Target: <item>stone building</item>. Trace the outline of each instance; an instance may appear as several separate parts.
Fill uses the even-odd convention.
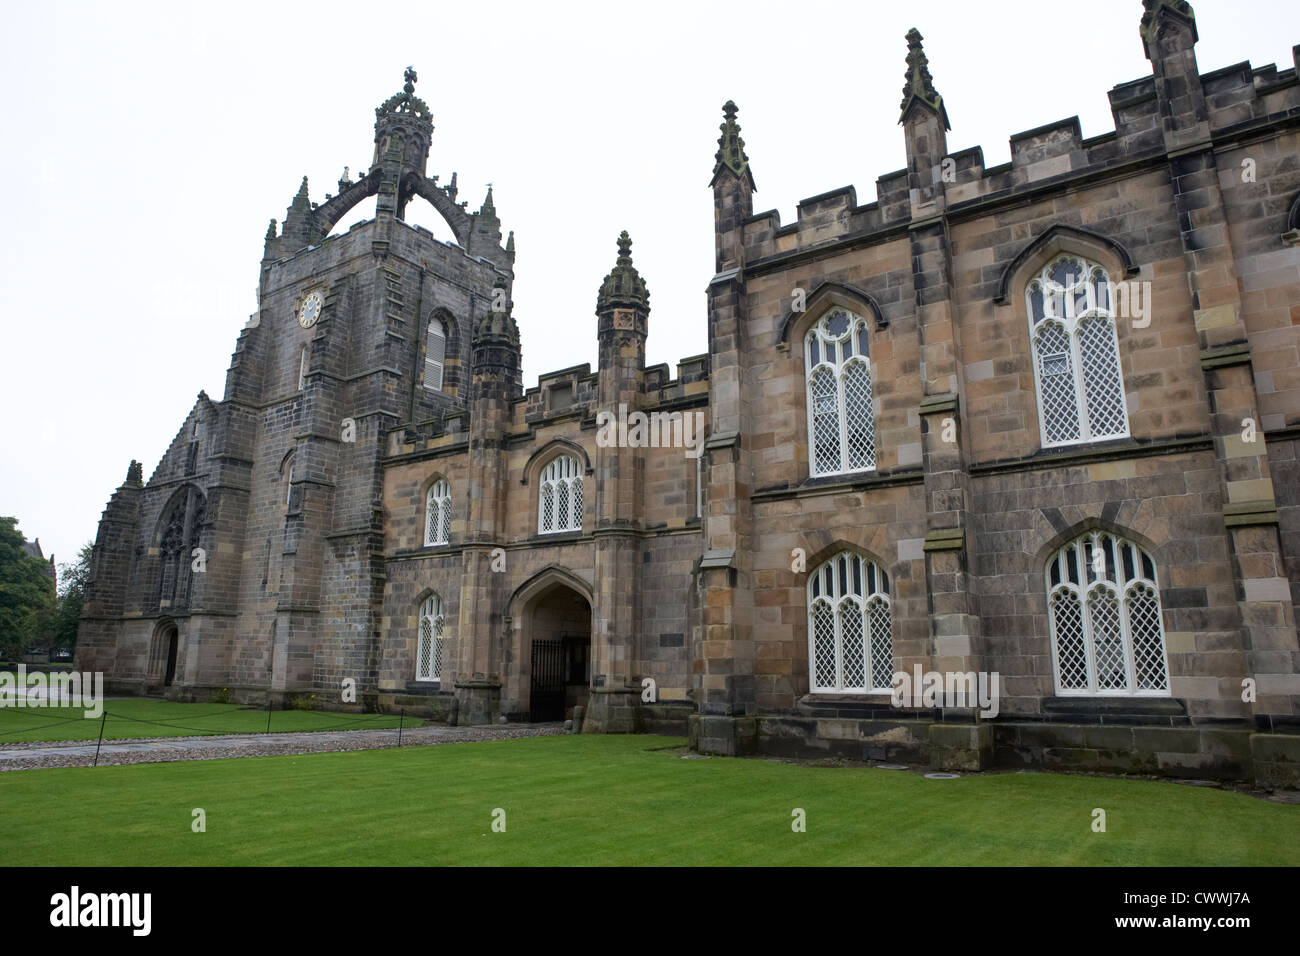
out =
[[[490,191],[476,214],[425,172],[433,124],[412,83],[377,110],[372,168],[317,206],[303,183],[280,229],[267,232],[258,311],[240,336],[222,402],[201,395],[148,484],[135,462],[101,520],[77,666],[105,670],[112,686],[201,697],[226,687],[243,699],[334,693],[351,677],[361,706],[405,709],[462,723],[581,716],[583,732],[675,731],[703,751],[926,759],[939,766],[1054,765],[1300,783],[1300,643],[1300,97],[1297,70],[1239,64],[1200,74],[1193,10],[1181,0],[1145,0],[1139,33],[1153,72],[1109,91],[1115,131],[1084,140],[1076,117],[1011,136],[1011,162],[986,169],[979,147],[948,152],[949,120],[915,29],[909,33],[901,123],[907,166],[876,180],[877,200],[863,205],[849,186],[801,201],[795,223],[753,210],[754,179],[732,103],[726,104],[713,174],[717,271],[708,288],[708,354],[646,368],[650,297],[624,236],[595,301],[600,364],[552,371],[525,391],[511,295],[514,243],[502,239]],[[449,245],[402,221],[414,197],[433,203],[456,235]],[[938,674],[949,694],[892,697],[897,675]],[[348,209],[375,196],[376,217],[338,236],[330,231]],[[961,674],[998,683],[995,706],[959,695]]]

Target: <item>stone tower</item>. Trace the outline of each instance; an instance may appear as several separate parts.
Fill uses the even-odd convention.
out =
[[[123,689],[165,688],[177,697],[214,686],[250,700],[306,692],[332,696],[351,677],[364,704],[375,688],[385,571],[382,461],[387,433],[399,427],[451,434],[465,428],[472,331],[490,311],[494,286],[510,292],[514,238],[505,249],[490,191],[477,214],[456,199],[455,175],[446,187],[425,173],[433,127],[430,107],[415,95],[416,72],[407,68],[404,87],[375,110],[373,163],[355,182],[344,172],[336,194],[314,203],[304,177],[279,230],[273,220],[267,233],[258,289],[259,307],[239,336],[221,403],[202,396],[147,485],[136,465],[110,504],[101,527],[79,656]],[[407,207],[416,197],[428,201],[447,222],[457,242],[449,245],[404,222]],[[330,231],[353,206],[374,197],[375,216],[340,235]],[[189,559],[198,547],[205,560]]]

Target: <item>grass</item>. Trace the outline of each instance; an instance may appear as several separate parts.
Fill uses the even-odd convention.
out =
[[[752,759],[681,760],[680,739],[640,736],[565,736],[376,751],[0,773],[0,842],[7,862],[42,865],[680,865],[693,864],[810,865],[1300,865],[1300,806],[1275,804],[1231,792],[1158,782],[1047,774],[1000,774],[933,781],[902,771],[798,766]],[[806,810],[807,832],[791,832],[793,809]],[[206,811],[206,833],[191,832],[193,808]],[[1106,809],[1106,833],[1092,832],[1093,809]],[[506,811],[506,833],[492,832],[494,809]]]
[[[104,702],[104,709],[109,715],[104,722],[104,740],[140,737],[188,736],[236,733],[261,733],[268,729],[268,715],[266,709],[250,709],[238,704],[184,703],[144,699],[112,699]],[[42,707],[36,708],[0,707],[0,747],[9,742],[95,740],[99,738],[101,719],[84,717],[84,709],[79,707]],[[396,728],[400,722],[398,716],[294,710],[277,710],[270,713],[271,732],[309,731],[336,729],[373,729]],[[407,716],[404,727],[419,726],[423,721]]]

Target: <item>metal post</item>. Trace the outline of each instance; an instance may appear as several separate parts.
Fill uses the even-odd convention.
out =
[[[399,717],[399,733],[397,746],[400,747],[401,745],[402,732],[404,720],[404,708],[402,708]]]
[[[271,724],[271,712],[272,700],[268,691],[268,703],[267,701],[268,716],[266,733],[270,734]]]
[[[97,767],[97,763],[104,732],[105,722],[106,724],[107,711],[104,709],[101,719],[101,726],[94,760],[93,767]]]

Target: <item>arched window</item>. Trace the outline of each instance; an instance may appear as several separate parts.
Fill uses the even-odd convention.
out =
[[[188,606],[193,582],[193,551],[200,546],[202,526],[206,518],[206,499],[196,487],[189,486],[174,496],[160,520],[157,545],[160,565],[158,599],[160,607],[181,608]]]
[[[1114,317],[1113,291],[1104,268],[1069,253],[1053,259],[1027,284],[1026,295],[1043,446],[1054,446],[1129,435],[1129,429]]]
[[[865,320],[841,308],[831,310],[810,329],[805,338],[805,349],[811,474],[815,476],[875,469],[874,420],[868,334]]]
[[[583,479],[581,465],[576,458],[562,454],[550,462],[542,471],[539,492],[539,533],[581,530],[583,506]]]
[[[445,622],[441,600],[436,594],[428,597],[420,606],[416,658],[416,681],[440,681],[444,656],[444,630]]]
[[[890,693],[893,681],[893,666],[889,585],[886,572],[876,564],[850,552],[843,552],[819,567],[808,582],[808,628],[811,689],[816,692]]]
[[[449,483],[444,479],[439,479],[429,489],[426,496],[426,518],[424,542],[425,546],[448,544],[450,526],[452,515],[452,501]]]
[[[1056,553],[1048,562],[1046,575],[1057,694],[1066,695],[1168,695],[1169,685],[1160,603],[1153,562],[1148,554],[1135,544],[1105,532],[1095,531],[1086,533]]]
[[[308,366],[308,350],[305,345],[302,349],[300,357],[300,374],[298,382],[298,388],[300,391],[305,389]]]
[[[427,328],[423,385],[427,390],[442,390],[446,340],[444,325],[438,318],[430,318]]]

